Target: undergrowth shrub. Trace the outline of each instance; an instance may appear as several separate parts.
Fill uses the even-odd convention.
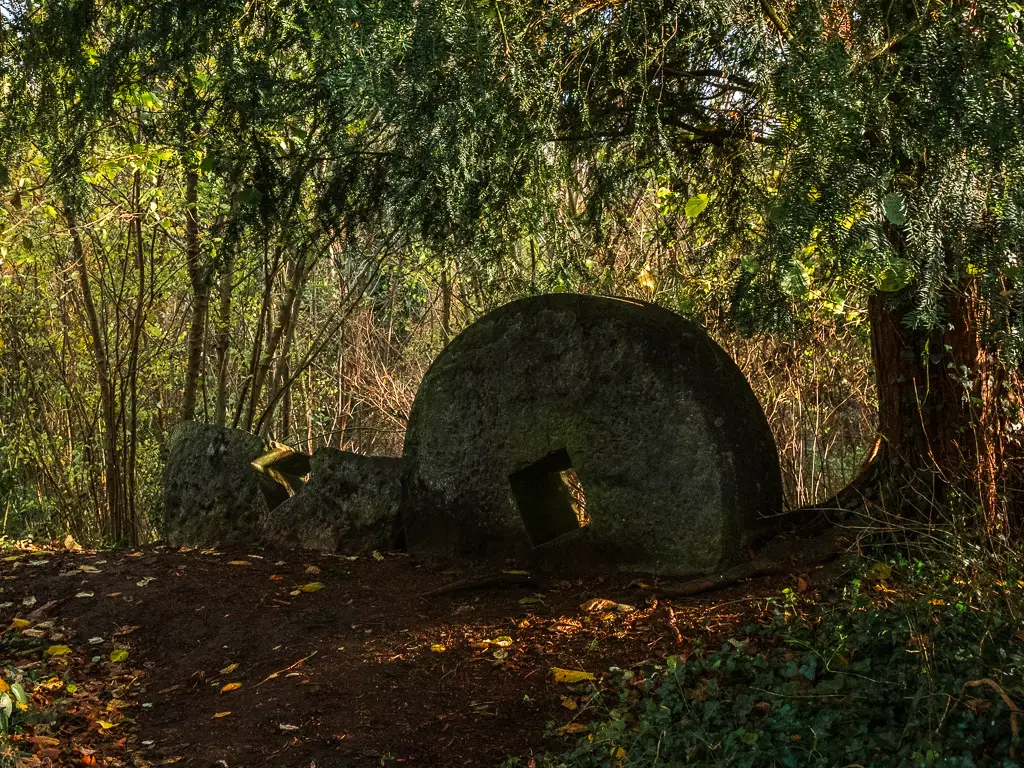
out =
[[[983,585],[897,559],[892,563],[862,564],[862,573],[828,601],[815,604],[787,589],[774,605],[774,619],[765,625],[751,627],[719,648],[695,647],[689,658],[675,657],[643,674],[621,670],[616,693],[593,702],[603,714],[574,749],[550,761],[548,766],[597,767],[704,765],[746,766],[1011,766],[1024,756],[1019,727],[1024,645],[1015,607],[1022,583],[997,580]]]

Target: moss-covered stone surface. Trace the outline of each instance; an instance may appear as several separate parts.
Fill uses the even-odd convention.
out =
[[[258,473],[250,464],[267,450],[267,441],[244,431],[185,421],[176,427],[169,441],[168,457],[164,473],[164,535],[171,544],[206,546],[252,543],[259,526],[271,507],[287,498],[287,492],[271,479]]]
[[[438,558],[525,562],[573,571],[622,569],[684,575],[714,571],[772,527],[766,517],[781,512],[782,496],[777,451],[763,411],[735,363],[700,327],[664,309],[638,301],[571,295],[547,295],[516,301],[489,314],[460,334],[439,356],[424,378],[412,410],[404,450],[402,518],[410,551]],[[589,523],[541,541],[532,540],[525,520],[539,513],[534,504],[553,480],[542,469],[565,451],[583,487]],[[537,493],[523,492],[523,472],[537,467]],[[550,507],[562,503],[549,495]]]
[[[324,448],[314,452],[310,462],[311,470],[309,481],[298,494],[268,513],[262,527],[265,542],[269,544],[352,554],[376,550],[391,550],[399,545],[402,537],[398,513],[401,483],[401,459],[386,457],[370,457],[330,448]]]

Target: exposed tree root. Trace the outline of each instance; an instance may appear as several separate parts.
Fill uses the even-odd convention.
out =
[[[424,593],[419,596],[425,598],[434,597],[447,594],[483,589],[517,587],[530,587],[538,589],[542,589],[547,586],[536,576],[526,573],[511,573],[501,572],[466,578]]]
[[[728,587],[746,579],[787,574],[810,565],[821,565],[836,559],[844,549],[838,539],[839,532],[830,528],[824,533],[811,539],[795,540],[780,539],[768,543],[764,551],[748,562],[739,564],[725,570],[720,573],[670,586],[649,587],[646,591],[664,598],[689,597]]]

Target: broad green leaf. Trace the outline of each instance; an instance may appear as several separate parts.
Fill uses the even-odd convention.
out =
[[[696,219],[703,211],[707,207],[709,200],[708,194],[700,193],[688,199],[685,205],[684,210],[686,217],[690,219]]]

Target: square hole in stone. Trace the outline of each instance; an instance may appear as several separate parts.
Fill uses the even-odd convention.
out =
[[[574,530],[589,523],[583,489],[567,451],[563,448],[551,453],[523,469],[509,476],[510,486],[527,533],[533,545],[537,546]]]

